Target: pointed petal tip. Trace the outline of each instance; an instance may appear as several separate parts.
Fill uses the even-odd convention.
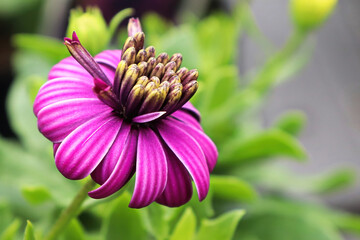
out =
[[[160,111],[156,112],[153,112],[141,115],[134,117],[132,121],[136,123],[144,123],[156,120],[157,119],[158,119],[166,113],[165,111]]]
[[[75,41],[79,42],[79,39],[75,31],[73,31],[72,36],[72,40]]]

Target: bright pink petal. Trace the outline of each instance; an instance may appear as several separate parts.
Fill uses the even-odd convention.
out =
[[[171,119],[168,120],[174,123],[172,124],[176,124],[194,138],[200,146],[205,156],[210,172],[213,170],[216,164],[218,156],[218,152],[216,147],[214,143],[212,141],[203,131],[196,128],[191,125],[182,122],[174,119],[169,118]]]
[[[106,65],[100,64],[99,65],[100,67],[107,77],[112,84],[113,84],[114,79],[115,75],[115,70],[113,70],[113,68]]]
[[[61,142],[57,143],[54,143],[53,146],[53,150],[54,156],[55,156],[58,149],[61,143]]]
[[[121,59],[121,50],[106,50],[95,56],[95,58],[96,62],[102,64],[102,65],[106,65],[112,68],[114,72],[116,70],[117,66]]]
[[[208,193],[209,187],[209,172],[204,154],[201,148],[197,142],[192,136],[172,121],[170,121],[165,119],[157,125],[158,129],[162,138],[168,146],[182,163],[190,174],[194,182],[197,189],[198,194],[200,201],[204,199]]]
[[[69,99],[80,98],[97,98],[92,89],[92,83],[83,81],[75,78],[65,77],[67,78],[60,78],[54,79],[45,83],[40,89],[34,103],[34,112],[36,116],[41,109],[53,103]]]
[[[66,136],[76,128],[90,119],[100,114],[112,112],[112,109],[97,99],[85,98],[80,99],[75,99],[65,100],[60,102],[54,103],[40,110],[38,114],[38,125],[39,129],[43,135],[53,142],[59,142],[63,140]]]
[[[134,193],[128,207],[137,208],[145,207],[154,201],[163,191],[166,185],[167,179],[167,166],[166,157],[161,143],[157,135],[149,128],[141,128],[139,131],[137,150],[136,175]]]
[[[193,126],[198,129],[202,130],[202,128],[199,122],[195,119],[193,115],[186,111],[186,110],[184,111],[180,109],[181,110],[176,111],[170,115],[184,122]]]
[[[177,207],[182,205],[188,202],[191,198],[193,190],[191,179],[188,172],[179,159],[175,156],[170,149],[165,150],[167,158],[168,168],[168,178],[166,186],[163,192],[156,200],[159,203],[171,207]]]
[[[106,155],[113,143],[120,129],[122,122],[120,118],[110,115],[97,117],[85,123],[72,132],[69,136],[67,136],[61,144],[55,156],[55,162],[58,169],[64,176],[70,179],[81,179],[86,177],[93,171]]]
[[[163,111],[158,111],[160,112],[153,112],[137,116],[132,119],[133,122],[138,123],[144,123],[153,121],[159,118],[165,114],[167,112]]]
[[[56,78],[69,77],[75,78],[92,83],[93,78],[76,60],[72,57],[67,57],[54,66],[51,70],[48,76],[48,79],[51,80]],[[115,70],[120,59],[121,55],[120,54],[118,60],[116,60],[115,55],[122,51],[118,50],[108,50],[98,54],[95,59],[99,64],[100,67],[112,83],[115,74]]]
[[[183,105],[181,109],[185,110],[189,112],[191,114],[200,122],[201,116],[200,117],[200,113],[189,101]]]
[[[104,159],[92,173],[91,175],[95,182],[96,182],[101,185],[108,179],[113,172],[117,163],[121,160],[121,157],[124,150],[126,141],[130,133],[131,125],[125,122],[124,121],[119,132],[112,146],[107,154]]]
[[[80,79],[92,83],[92,76],[77,62],[74,58],[70,56],[62,60],[51,69],[48,76],[48,79],[51,80],[56,78],[69,77]]]
[[[110,176],[102,186],[93,191],[89,192],[89,196],[97,199],[106,197],[114,193],[123,187],[130,179],[134,172],[136,154],[137,140],[137,130],[133,130],[129,135],[128,131],[127,134],[126,141],[120,140],[124,142],[122,146],[118,146],[116,140],[114,143],[110,151],[114,148],[121,148],[120,151],[114,150],[116,152],[120,152],[120,156],[118,155],[117,163]],[[128,126],[130,130],[130,125],[128,125]],[[123,131],[123,129],[120,130]],[[123,136],[120,137],[123,138]]]

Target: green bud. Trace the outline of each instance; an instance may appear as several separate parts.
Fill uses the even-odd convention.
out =
[[[293,20],[295,24],[299,29],[304,30],[312,30],[316,28],[322,24],[331,14],[333,10],[337,3],[337,0],[292,0],[290,4],[290,8]]]
[[[87,8],[85,12],[81,8],[77,8],[72,10],[71,9],[67,31],[67,36],[71,37],[74,30],[77,35],[82,41],[82,45],[93,55],[98,53],[105,49],[108,43],[109,39],[109,35],[107,25],[99,9],[97,8]]]

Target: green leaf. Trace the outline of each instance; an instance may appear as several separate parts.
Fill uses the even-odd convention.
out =
[[[192,240],[195,233],[196,227],[196,218],[193,211],[192,212],[191,208],[187,208],[182,216],[178,222],[169,240]]]
[[[0,235],[0,240],[14,240],[16,237],[18,231],[21,225],[21,221],[19,219],[15,219]]]
[[[337,227],[341,230],[348,233],[352,233],[357,235],[360,236],[360,216],[358,215],[340,212],[335,214],[334,214],[332,218]]]
[[[170,220],[166,218],[167,212],[167,207],[160,205],[156,203],[153,203],[147,207],[143,209],[141,209],[141,216],[145,227],[148,232],[157,239],[164,239],[168,237],[170,230],[169,221]]]
[[[49,191],[46,187],[42,186],[24,186],[23,188],[22,186],[21,192],[25,199],[30,203],[36,205],[36,204],[40,204],[47,201],[51,199],[51,195]]]
[[[298,160],[304,160],[306,157],[306,153],[303,147],[295,138],[288,134],[280,130],[274,129],[270,129],[259,134],[253,137],[246,140],[236,140],[232,142],[227,144],[221,151],[223,155],[222,161],[219,161],[219,164],[227,164],[227,165],[239,163],[247,161],[252,161],[272,157],[280,157],[278,156],[289,157]]]
[[[306,123],[306,116],[302,111],[298,111],[294,110],[296,111],[291,111],[287,112],[281,116],[279,118],[276,122],[274,126],[290,134],[290,135],[297,136],[299,133],[303,128]]]
[[[313,191],[318,193],[325,194],[333,192],[344,188],[347,187],[355,182],[356,178],[356,171],[352,169],[340,169],[336,170],[331,173],[321,176],[321,178],[316,181],[313,180],[312,183]]]
[[[13,129],[20,139],[23,144],[30,152],[34,152],[38,153],[42,155],[48,150],[48,152],[52,151],[51,143],[44,137],[41,134],[38,130],[37,125],[37,121],[32,109],[32,105],[29,92],[29,81],[35,77],[33,76],[27,76],[29,77],[19,78],[15,79],[15,80],[9,91],[7,99],[7,111],[12,129]]]
[[[210,179],[211,184],[210,184],[214,197],[221,199],[233,201],[246,202],[250,202],[257,198],[257,194],[254,188],[248,183],[238,178],[229,176],[220,176],[212,175]]]
[[[0,194],[0,229],[0,233],[5,230],[12,221],[13,219],[13,215],[10,208],[9,203],[3,200],[2,199]]]
[[[46,81],[46,79],[39,76],[30,76],[28,80],[28,91],[31,103],[33,103],[34,102],[38,92],[41,87]]]
[[[83,240],[87,239],[84,232],[83,228],[80,222],[76,219],[72,219],[65,229],[63,231],[61,235],[61,239],[66,240]]]
[[[105,239],[111,240],[116,239],[137,240],[146,239],[146,233],[142,224],[141,215],[141,210],[128,208],[128,205],[131,199],[129,192],[125,192],[110,205],[108,215],[105,219],[103,227],[103,231],[105,235]]]
[[[234,94],[239,84],[238,81],[238,71],[237,66],[233,65],[229,65],[227,66],[219,67],[213,70],[209,73],[204,74],[199,76],[198,82],[204,86],[201,86],[207,90],[202,94],[202,98],[199,101],[200,112],[203,114],[208,111],[215,109]]]
[[[49,154],[48,158],[36,156],[31,154],[18,144],[13,142],[7,141],[0,137],[0,183],[6,183],[6,186],[18,192],[23,187],[24,183],[28,184],[30,186],[43,186],[47,188],[55,202],[61,206],[67,205],[78,190],[79,186],[78,182],[69,180],[63,177],[58,171],[54,165],[51,155]],[[0,198],[2,197],[8,200],[8,195],[0,190]],[[12,199],[9,199],[9,204],[13,204]]]
[[[193,195],[191,199],[187,205],[191,206],[191,207],[195,213],[196,216],[198,221],[199,221],[206,218],[213,217],[215,213],[213,206],[213,194],[211,190],[210,188],[210,190],[208,193],[208,194],[204,200],[200,202],[196,193],[196,191]]]
[[[63,43],[59,40],[54,38],[48,37],[42,35],[30,34],[15,34],[12,40],[15,47],[19,49],[24,50],[30,51],[39,55],[44,56],[48,60],[49,60],[51,64],[54,64],[65,58],[69,56],[69,54],[66,48]]]
[[[170,25],[169,21],[154,13],[147,13],[142,19],[142,27],[144,31],[146,34],[146,38],[148,42],[149,45],[157,45],[161,39],[168,31],[171,25]]]
[[[33,240],[37,239],[35,237],[34,229],[32,223],[28,220],[27,219],[27,224],[25,230],[24,236],[24,240]]]
[[[242,210],[234,210],[224,214],[217,218],[212,220],[204,219],[201,223],[200,228],[195,240],[231,240],[234,234],[236,227],[241,217],[246,213]]]
[[[274,198],[261,199],[256,203],[249,206],[247,217],[243,219],[236,235],[236,239],[250,239],[283,240],[293,239],[300,240],[307,240],[311,239],[322,240],[338,240],[342,239],[330,217],[328,210],[320,206],[307,204],[300,202],[296,202],[288,199]]]

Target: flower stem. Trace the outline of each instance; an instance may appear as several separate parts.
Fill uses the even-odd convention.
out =
[[[251,89],[258,91],[261,96],[270,89],[274,84],[277,79],[279,72],[287,60],[288,61],[298,51],[308,35],[308,32],[299,30],[295,30],[290,37],[283,48],[267,61],[260,72],[256,75],[250,86]]]
[[[52,240],[56,239],[59,235],[66,227],[69,223],[79,212],[81,206],[87,196],[87,193],[94,188],[95,184],[95,183],[90,177],[89,179],[82,187],[68,207],[63,211],[51,229],[48,234],[44,239],[47,240]]]

